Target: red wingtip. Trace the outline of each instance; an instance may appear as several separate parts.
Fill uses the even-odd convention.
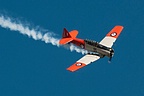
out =
[[[118,38],[118,37],[123,29],[123,26],[117,25],[119,26],[115,26],[107,35],[108,36],[116,38]]]
[[[73,72],[85,66],[86,66],[86,64],[78,62],[77,62],[68,68],[66,69],[69,71]]]

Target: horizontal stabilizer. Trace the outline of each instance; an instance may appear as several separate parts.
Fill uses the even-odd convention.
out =
[[[69,33],[72,38],[74,38],[78,35],[78,31],[76,30],[74,30],[70,32]]]
[[[64,38],[60,40],[59,43],[59,44],[63,45],[68,43],[72,41],[74,39],[70,38]]]

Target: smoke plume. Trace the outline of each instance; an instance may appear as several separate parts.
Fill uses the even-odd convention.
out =
[[[59,47],[60,46],[59,43],[59,39],[54,37],[53,34],[53,32],[49,32],[45,33],[41,31],[43,30],[39,30],[35,28],[29,28],[31,27],[29,24],[29,26],[21,22],[19,21],[21,20],[15,20],[12,18],[5,16],[1,15],[0,18],[0,25],[1,27],[10,29],[12,31],[16,31],[24,35],[28,35],[26,36],[33,38],[35,40],[40,40],[45,42],[46,43],[51,43],[51,44]],[[75,51],[79,53],[85,54],[86,52],[86,51],[77,47],[72,44],[70,45],[66,45],[69,50],[70,48],[70,51]]]

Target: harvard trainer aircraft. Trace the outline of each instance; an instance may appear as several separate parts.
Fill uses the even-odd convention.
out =
[[[62,36],[62,38],[59,42],[60,46],[61,45],[72,43],[82,48],[83,49],[87,50],[89,52],[86,55],[77,61],[73,65],[66,69],[68,70],[72,72],[73,72],[97,60],[106,56],[110,58],[109,60],[110,62],[114,54],[114,49],[112,48],[113,44],[116,40],[120,34],[123,29],[123,26],[115,26],[104,38],[99,44],[98,42],[91,40],[85,39],[85,40],[77,38],[75,37],[78,35],[78,31],[77,30],[73,30],[70,32],[69,32],[64,28]]]

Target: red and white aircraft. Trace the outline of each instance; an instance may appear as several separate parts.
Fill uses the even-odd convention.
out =
[[[116,40],[120,34],[123,28],[123,26],[115,26],[104,38],[100,43],[96,42],[96,41],[85,39],[85,40],[77,38],[75,37],[78,35],[78,31],[77,30],[73,30],[70,32],[69,32],[64,28],[62,36],[62,38],[59,42],[60,46],[61,45],[72,43],[88,51],[88,54],[87,54],[83,57],[77,61],[73,65],[66,69],[68,70],[72,72],[73,72],[97,60],[106,56],[110,58],[109,60],[110,62],[114,54],[114,52],[113,47],[112,49],[113,44]]]

